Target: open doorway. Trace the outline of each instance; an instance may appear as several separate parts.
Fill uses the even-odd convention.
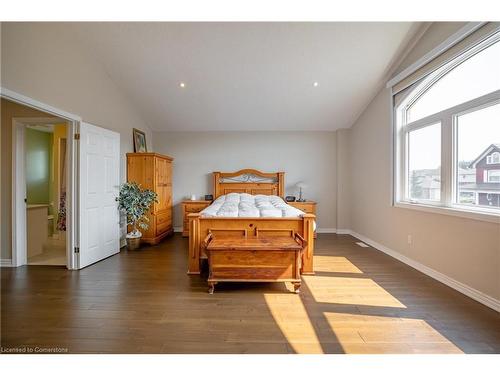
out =
[[[73,140],[77,122],[63,112],[59,113],[51,107],[2,89],[1,107],[2,179],[1,197],[2,201],[2,266],[45,265],[65,266],[70,269],[75,269],[74,239],[72,206],[74,208],[73,199],[74,174],[72,168],[74,147]]]
[[[66,252],[66,178],[67,160],[66,156],[67,124],[56,120],[49,121],[42,119],[30,119],[30,123],[26,125],[24,133],[25,171],[26,191],[26,221],[27,265],[63,265],[67,265]],[[18,123],[22,123],[22,119],[17,119]]]
[[[17,267],[29,264],[66,264],[67,269],[80,269],[120,252],[120,217],[116,200],[120,183],[120,134],[82,121],[80,117],[6,89],[0,88],[1,104],[1,140],[2,188],[0,192],[2,202],[1,231],[1,265]],[[45,151],[49,162],[42,158],[40,153],[34,152],[31,163],[42,163],[49,172],[48,199],[40,200],[32,198],[28,193],[25,132],[42,131],[49,134],[47,143],[52,144],[52,151]],[[28,209],[39,209],[38,215],[32,221],[32,226],[43,231],[39,241],[36,237],[30,242],[40,246],[37,254],[28,254],[27,239],[29,223],[27,219]],[[66,143],[54,135],[58,125],[65,125]],[[65,262],[61,260],[60,249],[65,247],[66,253]],[[56,147],[60,155],[52,155]],[[54,184],[50,185],[50,179],[55,179]],[[39,186],[34,193],[40,193]]]

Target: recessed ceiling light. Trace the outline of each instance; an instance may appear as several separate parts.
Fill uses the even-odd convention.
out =
[[[319,84],[316,80],[313,84],[314,87],[318,87]]]
[[[184,87],[186,86],[184,82],[180,82],[179,86],[182,88],[186,88]]]

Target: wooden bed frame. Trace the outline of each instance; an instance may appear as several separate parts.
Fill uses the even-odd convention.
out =
[[[238,237],[247,238],[251,236],[289,236],[294,237],[296,233],[305,239],[306,245],[303,252],[301,274],[314,275],[313,265],[314,243],[314,225],[315,215],[306,214],[301,217],[283,218],[270,218],[266,217],[252,218],[203,217],[198,213],[188,214],[189,224],[189,247],[188,274],[200,274],[200,260],[207,258],[203,245],[203,241],[209,233],[219,236]],[[214,198],[233,192],[242,193],[284,196],[284,172],[266,173],[252,169],[246,169],[235,172],[227,173],[213,172]]]

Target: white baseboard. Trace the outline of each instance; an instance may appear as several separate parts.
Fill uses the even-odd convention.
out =
[[[179,233],[183,231],[183,227],[181,226],[174,226],[174,232]]]
[[[349,229],[337,229],[337,232],[335,233],[340,234],[350,234],[353,232]]]
[[[348,234],[350,234],[355,237],[376,249],[408,265],[438,281],[485,305],[499,312],[500,312],[500,301],[492,297],[454,279],[442,273],[403,255],[396,251],[376,242],[365,236],[350,230]]]
[[[1,259],[0,262],[0,267],[12,267],[12,259]]]
[[[337,229],[335,228],[317,228],[316,232],[319,233],[337,233]]]

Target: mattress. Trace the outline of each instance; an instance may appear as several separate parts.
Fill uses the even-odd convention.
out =
[[[272,195],[253,195],[245,193],[231,193],[219,197],[209,206],[200,212],[201,216],[206,217],[300,217],[306,213],[287,204],[281,197]]]

